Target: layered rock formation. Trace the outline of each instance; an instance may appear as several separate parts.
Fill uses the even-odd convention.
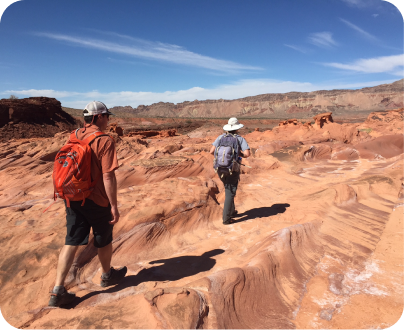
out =
[[[301,118],[325,112],[332,112],[337,115],[349,116],[362,111],[388,110],[403,107],[404,79],[393,83],[354,90],[338,90],[307,92],[293,92],[281,94],[265,94],[233,100],[212,100],[185,102],[176,104],[165,102],[156,103],[149,106],[141,105],[134,109],[130,106],[113,108],[110,110],[117,113],[126,112],[139,116],[152,117],[160,116],[165,117],[193,117],[214,118],[229,117],[233,116],[242,117],[285,118],[297,117]]]
[[[78,124],[74,118],[62,110],[60,102],[54,98],[40,97],[32,97],[23,99],[0,99],[0,141],[7,141],[14,138],[50,137],[61,131],[70,130],[77,128]]]
[[[54,284],[58,254],[64,243],[65,227],[64,205],[60,200],[43,213],[50,202],[53,190],[51,178],[53,157],[68,137],[63,133],[51,138],[22,139],[0,144],[0,235],[2,258],[0,262],[0,305],[3,316],[12,326],[25,329],[108,328],[130,329],[143,328],[183,328],[216,329],[233,328],[326,329],[347,328],[358,329],[391,327],[400,317],[403,310],[403,165],[403,110],[371,114],[366,122],[341,125],[330,120],[312,126],[294,122],[268,130],[243,134],[251,147],[252,157],[245,159],[235,203],[239,212],[234,225],[222,226],[221,212],[225,196],[223,185],[212,169],[212,156],[207,152],[218,132],[167,136],[116,136],[119,165],[117,172],[120,220],[114,227],[113,266],[128,266],[128,274],[120,284],[109,288],[99,287],[101,271],[91,235],[89,245],[80,247],[66,282],[67,288],[78,296],[71,305],[59,309],[47,307],[49,292]]]
[[[123,136],[123,129],[115,123],[112,124],[107,127],[107,131],[112,133],[116,133],[119,136]]]

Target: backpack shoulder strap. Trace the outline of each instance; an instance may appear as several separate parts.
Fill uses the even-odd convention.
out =
[[[238,137],[237,139],[238,135],[237,134],[233,134],[228,132],[227,131],[226,136],[230,136],[236,139],[236,140],[239,145]]]
[[[83,140],[83,143],[90,145],[95,139],[102,136],[106,136],[110,138],[112,138],[109,135],[99,131],[96,131],[88,136],[88,137]]]
[[[80,141],[77,137],[77,133],[78,129],[74,131],[73,131],[70,133],[68,141],[65,143],[76,143]]]
[[[223,137],[227,136],[227,132],[226,134],[222,134],[220,138],[218,143],[218,147],[217,148],[221,146],[221,142]]]

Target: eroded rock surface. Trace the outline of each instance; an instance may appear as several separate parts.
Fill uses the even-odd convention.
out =
[[[15,327],[32,329],[101,328],[131,329],[136,328],[303,328],[307,329],[366,328],[388,328],[400,318],[403,308],[403,143],[401,109],[380,115],[384,124],[372,117],[364,123],[340,124],[327,120],[322,125],[287,124],[262,132],[257,130],[245,135],[253,155],[245,161],[235,202],[239,212],[234,225],[223,226],[221,216],[224,194],[223,185],[212,169],[213,158],[208,152],[215,136],[199,128],[186,135],[119,136],[115,134],[120,167],[117,171],[121,220],[115,225],[113,266],[128,266],[128,275],[119,285],[104,289],[99,286],[101,271],[91,236],[89,245],[80,247],[66,283],[67,288],[78,295],[76,301],[65,309],[47,308],[48,294],[54,283],[58,254],[64,243],[65,227],[64,204],[59,200],[45,212],[53,192],[51,177],[53,157],[67,139],[67,131],[50,138],[19,139],[0,144],[0,236],[2,257],[0,261],[1,311],[7,321]]]

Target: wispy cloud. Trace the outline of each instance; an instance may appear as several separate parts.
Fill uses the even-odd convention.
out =
[[[268,93],[284,93],[294,91],[303,92],[307,92],[319,90],[342,89],[368,87],[393,82],[393,80],[383,81],[377,81],[358,83],[338,83],[314,84],[307,82],[281,81],[268,79],[261,79],[259,80],[240,80],[230,84],[220,85],[214,88],[209,88],[193,87],[186,90],[168,91],[162,93],[126,91],[102,93],[98,91],[78,92],[28,89],[30,90],[8,90],[0,93],[6,95],[17,95],[21,97],[40,96],[54,97],[60,100],[64,106],[82,109],[89,101],[96,100],[102,101],[110,107],[121,105],[129,105],[136,107],[141,104],[148,105],[159,102],[169,102],[176,103],[195,100],[218,99],[222,98],[231,100],[234,99]]]
[[[348,6],[362,9],[365,8],[373,8],[384,11],[385,12],[393,12],[394,14],[398,13],[402,15],[401,11],[390,1],[382,0],[342,0],[340,1],[345,2]]]
[[[296,46],[287,44],[284,44],[284,46],[288,47],[295,50],[305,54],[309,52],[305,49],[301,47]]]
[[[312,33],[308,38],[310,43],[319,47],[328,48],[332,47],[333,46],[337,46],[338,44],[333,38],[331,32],[320,32],[316,33]]]
[[[364,73],[389,73],[394,75],[403,76],[404,60],[404,54],[396,55],[365,59],[359,59],[351,63],[346,64],[340,63],[324,63],[325,67],[326,66],[334,67],[340,69]]]
[[[359,32],[360,35],[365,38],[372,41],[378,41],[378,38],[367,32],[356,25],[342,18],[340,18],[341,21],[349,27],[358,32]]]
[[[64,42],[70,45],[74,45],[114,53],[122,54],[144,59],[158,61],[168,62],[183,65],[198,67],[218,72],[222,72],[230,74],[247,71],[255,71],[264,69],[255,66],[245,65],[231,61],[223,60],[191,52],[180,46],[158,42],[153,42],[118,34],[110,33],[120,37],[121,43],[92,38],[79,37],[62,34],[38,32],[34,35]]]
[[[380,4],[381,0],[341,0],[350,6],[353,7],[362,8],[374,6]]]
[[[366,1],[362,0],[340,0],[342,1],[349,5],[349,6],[363,8],[361,7],[366,7],[370,5],[369,2],[371,2],[372,1],[368,1],[368,3]]]

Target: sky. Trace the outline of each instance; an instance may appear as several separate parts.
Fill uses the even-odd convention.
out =
[[[8,0],[9,6],[4,5],[0,23],[0,98],[42,96],[53,97],[61,101],[62,106],[83,109],[88,102],[95,100],[103,101],[108,107],[148,105],[159,102],[178,102],[211,99],[234,99],[268,93],[303,92],[334,89],[355,89],[393,82],[404,78],[403,17],[398,8],[401,0],[285,0],[110,0],[23,0],[15,2]]]

